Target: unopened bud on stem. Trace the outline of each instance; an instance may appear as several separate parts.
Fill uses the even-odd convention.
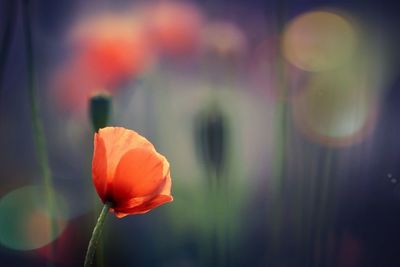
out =
[[[90,98],[90,115],[93,128],[96,132],[101,128],[103,128],[107,126],[109,118],[111,111],[111,97],[109,94],[105,93],[97,93]]]

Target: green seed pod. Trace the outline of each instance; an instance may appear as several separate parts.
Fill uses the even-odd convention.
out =
[[[105,93],[99,93],[92,96],[89,101],[90,101],[90,116],[93,128],[96,132],[101,128],[103,128],[107,126],[109,118],[111,111],[111,97],[109,94]]]

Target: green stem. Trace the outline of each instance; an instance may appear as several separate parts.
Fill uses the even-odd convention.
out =
[[[28,72],[28,90],[31,113],[32,124],[33,128],[36,147],[39,159],[40,166],[43,174],[45,185],[51,185],[51,172],[48,161],[48,156],[46,148],[46,144],[42,120],[39,111],[39,106],[37,98],[36,87],[35,88],[34,68],[33,45],[32,38],[31,21],[29,11],[29,0],[24,0],[23,10],[24,18],[24,31],[25,35],[26,49]]]
[[[33,42],[31,25],[32,21],[29,8],[30,4],[30,0],[23,0],[22,3],[23,21],[26,52],[28,81],[27,82],[32,124],[34,140],[37,156],[43,178],[43,183],[46,191],[47,205],[51,221],[51,236],[54,237],[57,231],[57,221],[54,202],[55,197],[54,195],[51,170],[49,164],[49,160],[46,148],[46,143],[43,124],[40,114],[35,83],[34,55],[33,50]],[[53,243],[50,247],[50,257],[54,256],[54,247]]]
[[[271,215],[274,219],[272,226],[272,240],[273,246],[272,253],[273,257],[280,257],[281,249],[283,243],[282,239],[283,229],[283,219],[284,199],[283,190],[285,186],[285,179],[286,153],[288,138],[288,105],[287,101],[288,93],[288,86],[286,78],[285,64],[280,45],[280,40],[284,24],[286,9],[286,4],[284,0],[277,0],[277,26],[276,30],[279,37],[276,50],[277,55],[276,64],[276,87],[278,94],[278,100],[275,113],[275,133],[276,143],[274,149],[275,154],[272,173],[273,177],[273,184],[271,193],[273,201],[272,213]]]
[[[102,231],[104,224],[106,216],[110,207],[110,203],[106,203],[103,207],[101,212],[97,220],[97,222],[95,226],[89,243],[86,255],[84,265],[84,267],[90,267],[92,264],[94,255],[101,236]]]

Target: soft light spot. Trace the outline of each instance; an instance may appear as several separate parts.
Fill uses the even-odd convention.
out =
[[[300,95],[293,100],[293,115],[295,122],[299,129],[311,139],[316,142],[331,146],[345,146],[361,142],[371,131],[375,123],[377,109],[375,100],[368,89],[367,85],[362,83],[357,79],[353,79],[350,74],[342,73],[329,73],[329,75],[313,75],[309,80],[305,88]]]
[[[47,204],[46,190],[42,187],[38,186],[26,186],[15,190],[2,197],[0,201],[0,242],[2,245],[15,250],[30,250],[40,248],[54,241],[64,230],[67,223],[66,219],[67,215],[65,202],[61,197],[54,192],[55,198],[54,202],[56,214],[51,214]],[[53,224],[54,229],[50,228]]]
[[[290,63],[303,70],[314,72],[338,68],[350,60],[357,46],[357,33],[352,23],[343,16],[332,12],[320,11],[313,11],[301,15],[293,19],[286,29],[283,36],[283,52],[285,57]]]

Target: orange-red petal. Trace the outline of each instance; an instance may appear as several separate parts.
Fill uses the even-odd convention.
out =
[[[136,148],[129,151],[122,157],[115,173],[115,177],[112,184],[112,192],[111,192],[114,201],[118,202],[133,198],[149,196],[153,196],[159,192],[160,187],[164,185],[165,181],[164,169],[166,164],[163,157],[153,150],[145,148]],[[169,169],[169,164],[165,167]]]
[[[116,209],[114,210],[115,214],[119,219],[128,215],[141,214],[146,213],[155,208],[166,203],[173,201],[173,197],[169,195],[159,195],[148,201],[141,204],[141,205],[133,207],[129,209]]]
[[[107,180],[107,162],[106,149],[105,144],[103,140],[99,135],[95,134],[94,139],[94,149],[92,165],[92,170],[93,182],[95,186],[97,192],[99,196],[104,203],[106,194]]]
[[[148,197],[136,198],[129,200],[131,201],[126,202],[124,207],[119,207],[114,209],[115,215],[120,218],[130,214],[140,214],[145,213],[163,204],[173,201],[173,197],[171,195],[171,190],[172,182],[170,174],[168,169],[164,184],[160,187],[157,195],[150,198]]]
[[[107,165],[107,175],[110,180],[115,175],[115,171],[123,155],[130,150],[136,148],[145,148],[150,149],[155,151],[154,147],[148,140],[137,133],[137,132],[120,127],[105,127],[107,128],[100,129],[97,135],[104,141],[106,151]]]

